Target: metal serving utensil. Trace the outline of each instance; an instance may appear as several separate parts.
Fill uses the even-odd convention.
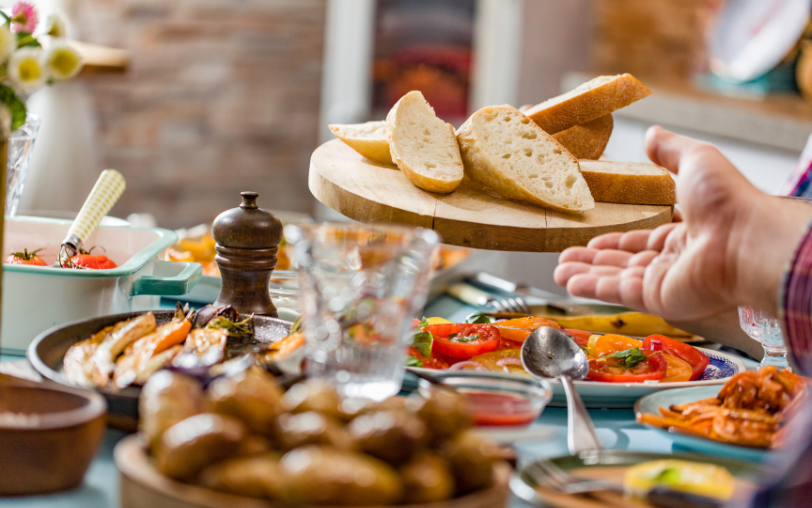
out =
[[[602,449],[603,445],[596,433],[593,423],[572,381],[585,378],[589,370],[589,365],[585,354],[570,337],[556,329],[549,327],[541,327],[532,332],[524,342],[521,351],[521,360],[524,367],[533,377],[544,378],[558,378],[563,385],[568,403],[568,425],[567,438],[569,451],[573,454],[588,450]]]
[[[123,176],[117,171],[109,169],[102,172],[88,197],[70,228],[66,237],[63,241],[57,259],[57,265],[66,268],[72,268],[71,257],[77,254],[102,219],[112,208],[126,189],[126,183]]]

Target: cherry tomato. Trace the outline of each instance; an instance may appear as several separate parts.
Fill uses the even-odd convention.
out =
[[[682,382],[691,380],[692,374],[692,367],[688,362],[670,354],[662,354],[667,363],[667,370],[665,376],[659,381],[664,382]]]
[[[5,259],[4,263],[8,264],[42,266],[48,266],[37,254],[41,249],[36,250],[29,253],[25,248],[23,252],[14,252]]]
[[[495,326],[488,324],[438,324],[429,326],[424,329],[433,335],[432,352],[456,358],[466,358],[497,350],[500,339],[500,332]]]
[[[110,269],[117,268],[117,264],[104,255],[78,254],[71,257],[71,261],[74,266],[89,269]]]
[[[651,335],[644,340],[643,347],[647,349],[655,349],[656,340],[662,345],[662,351],[685,361],[692,367],[692,376],[690,380],[695,380],[700,377],[709,363],[709,358],[702,352],[690,345],[661,335]]]
[[[415,347],[409,347],[407,353],[408,355],[413,357],[422,362],[422,368],[437,369],[447,369],[449,366],[449,364],[440,358],[434,357],[434,354],[431,358],[423,356]]]
[[[590,343],[594,345],[594,350],[590,347],[593,356],[600,357],[620,351],[628,350],[635,347],[644,348],[644,342],[627,337],[613,334],[608,334],[599,336],[593,341],[590,337]]]
[[[602,362],[600,358],[589,361],[589,371],[586,379],[601,382],[624,383],[637,383],[649,380],[660,380],[664,378],[667,371],[667,362],[661,353],[649,350],[641,350],[641,352],[647,356],[646,360],[630,369],[625,367],[622,363],[613,361],[613,359]]]
[[[565,329],[564,331],[573,338],[573,339],[578,345],[583,347],[587,347],[589,339],[593,334],[589,332],[579,330],[569,329]]]

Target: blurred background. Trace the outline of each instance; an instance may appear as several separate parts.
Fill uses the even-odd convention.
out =
[[[114,210],[114,215],[150,214],[159,227],[186,228],[211,221],[218,213],[236,205],[239,190],[257,190],[262,207],[333,219],[335,214],[315,202],[307,188],[309,157],[317,145],[332,138],[327,123],[351,123],[379,119],[404,92],[420,89],[442,118],[458,126],[477,108],[492,104],[532,105],[565,91],[598,74],[631,72],[654,91],[653,96],[615,113],[615,130],[605,155],[619,160],[644,161],[643,138],[647,126],[656,124],[716,143],[750,180],[767,192],[777,193],[797,163],[812,131],[812,105],[804,100],[803,91],[812,88],[812,68],[804,58],[810,11],[810,0],[73,0],[42,0],[35,3],[44,11],[58,10],[69,18],[69,31],[76,40],[127,50],[130,59],[123,73],[89,75],[36,93],[29,105],[43,120],[19,213],[43,211],[77,212],[100,170],[113,167],[125,175],[129,187]],[[556,255],[513,254],[502,256],[504,276],[521,269],[528,282],[553,290],[550,274]]]

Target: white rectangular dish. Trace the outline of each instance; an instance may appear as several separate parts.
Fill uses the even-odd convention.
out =
[[[97,246],[119,266],[110,270],[70,270],[53,266],[3,265],[2,290],[2,328],[0,332],[0,352],[10,354],[24,354],[27,347],[38,334],[54,326],[74,321],[105,315],[158,308],[160,296],[187,294],[200,279],[202,268],[200,264],[189,262],[164,262],[157,259],[158,255],[177,240],[177,235],[169,230],[157,228],[137,228],[126,226],[99,226],[85,244],[86,249]],[[66,220],[29,217],[6,217],[2,260],[12,252],[42,249],[39,256],[50,265],[55,262],[61,243],[73,221]]]

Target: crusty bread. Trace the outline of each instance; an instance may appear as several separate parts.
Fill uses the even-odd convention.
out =
[[[371,121],[366,123],[356,124],[336,124],[328,126],[335,136],[341,140],[363,156],[377,162],[387,164],[393,164],[385,129],[385,121]]]
[[[595,201],[631,204],[666,205],[676,204],[676,188],[675,183],[668,171],[655,164],[581,160],[580,165],[581,171],[587,183]]]
[[[577,125],[581,125],[607,115],[634,102],[650,95],[651,91],[629,73],[615,76],[601,76],[583,84],[571,91],[548,100],[537,105],[524,113],[548,133],[555,134]]]
[[[427,191],[441,193],[453,192],[460,184],[464,175],[462,162],[453,127],[435,116],[434,110],[419,91],[411,91],[402,97],[389,112],[386,121],[386,131],[392,159],[414,185]]]
[[[458,130],[457,135],[467,175],[507,198],[519,200],[542,206],[571,212],[588,210],[594,208],[594,201],[580,172],[578,162],[565,148],[523,114],[510,105],[482,108],[471,116]]]
[[[600,158],[604,151],[610,139],[613,129],[613,116],[609,114],[587,123],[581,125],[577,125],[555,134],[554,138],[566,148],[578,159],[585,159],[596,160]]]

